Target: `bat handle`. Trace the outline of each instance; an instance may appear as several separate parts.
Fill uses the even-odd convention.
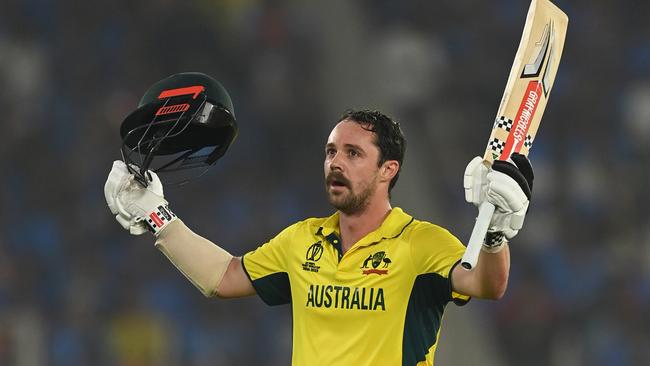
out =
[[[467,270],[471,270],[476,266],[482,245],[495,209],[494,205],[486,201],[485,201],[479,205],[479,213],[472,232],[464,256],[463,254],[461,265]]]

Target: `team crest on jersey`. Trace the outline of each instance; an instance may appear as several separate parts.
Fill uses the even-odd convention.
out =
[[[361,268],[364,275],[376,274],[380,275],[388,273],[388,268],[392,262],[388,257],[384,251],[380,251],[370,255],[365,259]]]
[[[318,241],[310,246],[307,250],[306,255],[306,261],[302,265],[303,270],[311,272],[318,272],[321,266],[316,265],[316,262],[319,261],[323,253],[323,249],[322,242]]]

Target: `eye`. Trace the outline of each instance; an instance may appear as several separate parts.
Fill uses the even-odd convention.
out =
[[[350,149],[348,152],[348,156],[351,157],[358,157],[360,155],[358,151],[353,149]]]
[[[325,152],[327,157],[330,157],[335,155],[336,154],[336,150],[333,148],[326,148]]]

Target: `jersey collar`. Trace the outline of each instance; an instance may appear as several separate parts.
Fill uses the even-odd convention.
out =
[[[384,220],[380,227],[368,234],[357,243],[358,245],[371,244],[377,242],[383,239],[395,238],[401,234],[406,226],[407,226],[413,221],[413,217],[404,212],[401,208],[395,206]],[[326,219],[319,227],[316,233],[326,237],[334,233],[340,234],[339,221],[339,213],[338,211]]]

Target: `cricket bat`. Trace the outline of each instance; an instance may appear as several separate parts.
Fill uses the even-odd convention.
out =
[[[486,165],[491,165],[494,160],[507,160],[512,153],[528,155],[536,134],[552,88],[562,54],[568,22],[568,17],[564,12],[548,0],[532,0],[527,16],[521,40],[514,60],[483,159]],[[479,213],[462,260],[462,266],[469,271],[476,266],[483,241],[495,208],[492,204],[485,202],[479,206]]]

